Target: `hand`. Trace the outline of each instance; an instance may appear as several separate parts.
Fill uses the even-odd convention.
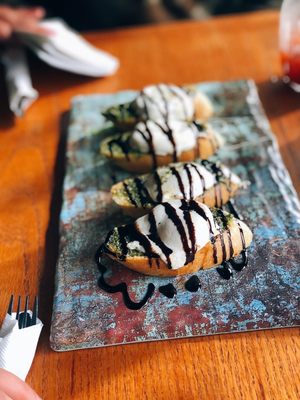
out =
[[[28,7],[14,8],[7,6],[0,6],[0,40],[6,40],[10,38],[13,33],[18,31],[22,32],[33,33],[44,35],[50,34],[48,30],[39,26],[38,24],[40,20],[44,17],[45,13],[44,9],[40,7],[26,8]]]
[[[5,370],[0,368],[0,400],[41,400],[39,396],[23,381],[13,374]]]

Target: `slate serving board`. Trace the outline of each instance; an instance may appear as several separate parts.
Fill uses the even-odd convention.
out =
[[[273,135],[261,106],[254,83],[250,81],[232,81],[195,84],[210,97],[214,105],[215,113],[211,123],[225,138],[226,143],[217,156],[243,179],[250,182],[249,186],[240,192],[235,201],[236,209],[253,231],[254,240],[249,251],[249,265],[241,272],[235,272],[233,278],[228,281],[222,279],[215,269],[197,272],[202,286],[200,291],[191,294],[184,289],[184,284],[188,277],[166,278],[147,277],[111,263],[105,278],[111,283],[126,281],[132,299],[141,300],[149,283],[153,282],[156,288],[152,299],[139,311],[130,310],[124,305],[121,294],[108,294],[97,287],[99,273],[93,258],[96,250],[112,227],[129,221],[111,201],[110,188],[113,183],[130,175],[114,167],[98,154],[99,141],[109,132],[109,125],[101,115],[101,110],[113,104],[129,101],[134,98],[136,92],[126,91],[108,95],[77,96],[73,99],[67,147],[67,166],[63,189],[64,200],[60,218],[61,243],[56,275],[56,281],[50,341],[54,350],[61,351],[147,341],[283,327],[299,325],[300,261],[300,204],[286,169],[283,164]],[[177,295],[171,300],[159,293],[158,286],[172,282],[177,289]]]

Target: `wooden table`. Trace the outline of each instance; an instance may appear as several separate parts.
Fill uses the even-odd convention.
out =
[[[160,82],[188,83],[209,80],[223,80],[243,78],[252,78],[257,82],[262,100],[279,142],[281,152],[296,188],[300,193],[300,96],[280,84],[270,80],[280,73],[277,44],[278,13],[262,12],[247,15],[214,19],[206,22],[184,22],[99,33],[88,34],[87,38],[96,45],[111,52],[120,58],[122,68],[111,78],[94,80],[70,75],[50,68],[37,61],[32,62],[34,85],[40,93],[40,97],[23,118],[15,121],[8,115],[2,81],[0,85],[1,106],[0,115],[0,185],[1,189],[0,204],[0,309],[4,314],[10,294],[39,294],[41,299],[41,316],[46,325],[27,382],[46,400],[63,399],[119,399],[206,399],[211,400],[300,399],[300,360],[299,329],[286,329],[151,343],[63,353],[55,353],[49,347],[48,337],[53,294],[55,266],[58,248],[58,217],[61,198],[61,186],[63,177],[64,123],[63,113],[68,110],[73,95],[111,92],[129,88],[138,89],[146,84]]]

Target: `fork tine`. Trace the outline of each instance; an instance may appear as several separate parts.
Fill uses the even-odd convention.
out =
[[[38,296],[35,296],[34,304],[33,308],[32,319],[31,323],[32,325],[36,325],[37,321],[38,309]]]
[[[12,311],[13,307],[14,297],[12,293],[10,300],[7,312],[7,314],[12,315]]]
[[[29,296],[26,296],[25,305],[24,316],[22,326],[22,328],[25,328],[27,325],[27,320],[28,304]]]
[[[18,302],[17,306],[16,319],[17,321],[19,318],[20,310],[21,296],[18,296]]]
[[[18,320],[18,325],[19,329],[22,329],[22,327],[24,319],[24,313],[22,312],[20,312]]]

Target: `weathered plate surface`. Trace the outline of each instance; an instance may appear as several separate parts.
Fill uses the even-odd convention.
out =
[[[287,172],[283,164],[268,123],[261,107],[254,84],[250,81],[204,83],[197,85],[209,95],[215,105],[216,113],[212,123],[226,139],[227,144],[220,152],[218,157],[244,179],[252,183],[236,198],[236,208],[254,232],[254,241],[249,251],[249,266],[228,281],[222,280],[215,270],[200,271],[198,275],[202,284],[201,290],[196,293],[185,292],[184,283],[188,277],[180,277],[170,279],[147,277],[115,265],[111,266],[106,276],[113,283],[124,281],[128,283],[130,294],[133,299],[141,299],[149,282],[153,282],[156,288],[154,296],[139,312],[126,309],[120,294],[108,294],[97,287],[99,273],[93,258],[96,250],[112,227],[123,223],[127,220],[112,203],[109,191],[114,181],[124,179],[128,174],[114,168],[98,154],[99,142],[108,127],[101,115],[101,110],[110,105],[131,100],[135,92],[122,92],[112,95],[100,95],[76,97],[73,101],[67,151],[67,169],[64,184],[64,201],[61,216],[61,243],[56,275],[56,286],[51,333],[51,345],[54,350],[60,351],[119,344],[224,333],[299,325],[300,319],[298,302],[300,287],[299,267],[300,263],[300,205]],[[175,298],[169,299],[158,292],[158,287],[171,281],[175,285],[178,293]]]

